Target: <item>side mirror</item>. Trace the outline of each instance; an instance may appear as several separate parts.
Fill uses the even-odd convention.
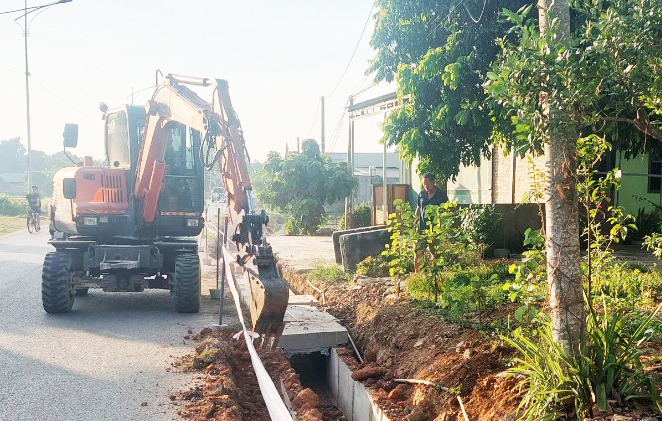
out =
[[[70,147],[72,148],[77,146],[78,134],[78,126],[75,124],[66,123],[68,124],[65,124],[63,136],[64,138],[63,143],[65,148]]]
[[[63,179],[63,195],[65,199],[75,199],[76,197],[76,180],[73,178],[67,178]]]

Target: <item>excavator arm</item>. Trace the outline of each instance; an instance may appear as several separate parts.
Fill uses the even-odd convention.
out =
[[[246,148],[239,120],[232,106],[227,81],[174,75],[167,75],[164,84],[158,86],[146,107],[147,117],[142,147],[136,171],[134,195],[137,199],[142,199],[142,219],[144,224],[152,224],[156,216],[158,200],[163,186],[166,169],[164,158],[168,140],[166,129],[169,122],[179,122],[199,132],[202,143],[199,152],[205,166],[208,170],[218,163],[228,196],[228,207],[230,239],[236,244],[238,252],[237,262],[241,266],[254,331],[269,336],[279,336],[283,328],[283,320],[289,294],[287,286],[280,277],[271,247],[264,238],[263,227],[269,222],[265,212],[256,214],[253,206],[252,189],[248,172]],[[205,101],[185,85],[213,87],[213,97],[211,103]]]

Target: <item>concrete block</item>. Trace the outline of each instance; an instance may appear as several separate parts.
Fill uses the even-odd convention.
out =
[[[366,387],[360,382],[354,381],[351,376],[351,371],[338,355],[336,349],[332,349],[327,371],[328,375],[327,379],[338,407],[349,421],[390,421],[389,417],[379,408],[376,402],[371,396]]]
[[[383,251],[385,247],[390,241],[390,234],[386,228],[364,232],[344,234],[340,238],[341,253],[344,272],[354,272],[358,263],[367,257],[380,255]]]
[[[377,226],[364,227],[345,230],[341,230],[333,232],[332,237],[333,244],[334,248],[335,259],[337,264],[342,264],[342,259],[340,243],[340,236],[346,234],[364,232],[376,230],[385,228],[385,225],[375,225]]]
[[[351,377],[352,372],[338,356],[339,367],[338,368],[338,392],[337,403],[338,407],[344,414],[348,421],[362,421],[359,419],[354,417],[354,386],[356,382]],[[335,353],[335,350],[331,351]]]
[[[336,402],[338,401],[339,385],[339,357],[335,349],[332,349],[329,357],[327,367],[326,366],[327,381],[333,397]]]
[[[324,348],[332,348],[348,342],[348,332],[334,317],[327,313],[319,311],[317,308],[305,305],[288,306],[284,320],[286,324],[283,333],[278,342],[278,347],[282,348],[287,354],[316,352]]]
[[[359,382],[355,382],[354,386],[353,409],[353,418],[357,421],[373,421],[372,414],[371,400],[369,398],[368,393],[364,385]]]

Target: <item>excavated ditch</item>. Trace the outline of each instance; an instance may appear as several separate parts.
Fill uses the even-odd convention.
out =
[[[204,329],[198,334],[190,337],[198,342],[194,352],[173,364],[178,369],[184,371],[195,371],[201,374],[199,382],[187,391],[171,396],[171,400],[180,405],[179,415],[188,420],[259,421],[271,420],[260,392],[257,379],[244,341],[232,339],[237,330],[228,328],[222,328],[218,330]],[[295,419],[301,421],[340,421],[346,419],[334,403],[332,394],[326,385],[324,368],[326,356],[319,353],[295,355],[288,359],[281,350],[277,349],[269,352],[258,350],[259,356],[277,388],[280,390]]]

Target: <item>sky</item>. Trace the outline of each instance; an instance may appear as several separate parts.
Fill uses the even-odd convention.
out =
[[[320,97],[325,96],[326,151],[347,151],[348,128],[346,115],[341,119],[349,96],[371,86],[373,80],[364,73],[375,53],[369,43],[374,25],[373,0],[284,0],[280,1],[234,0],[73,0],[29,15],[28,53],[32,149],[51,154],[62,150],[62,133],[65,122],[79,124],[79,143],[72,153],[103,158],[103,124],[98,105],[102,101],[112,107],[126,103],[144,105],[151,96],[156,70],[168,73],[226,79],[229,83],[231,99],[241,122],[248,150],[253,160],[263,161],[270,150],[285,153],[286,144],[296,150],[296,137],[320,139]],[[24,37],[22,27],[14,22],[22,13],[0,14],[0,141],[20,136],[27,146]],[[384,148],[378,143],[383,115],[359,120],[355,124],[355,152],[381,152]],[[362,101],[396,90],[393,84],[380,84],[365,91],[354,101]],[[0,12],[23,8],[24,0],[0,0]],[[27,7],[43,5],[51,1],[27,0]],[[204,99],[211,100],[211,91],[202,92]],[[348,68],[348,64],[355,48],[356,52]],[[367,27],[359,43],[366,20]]]

